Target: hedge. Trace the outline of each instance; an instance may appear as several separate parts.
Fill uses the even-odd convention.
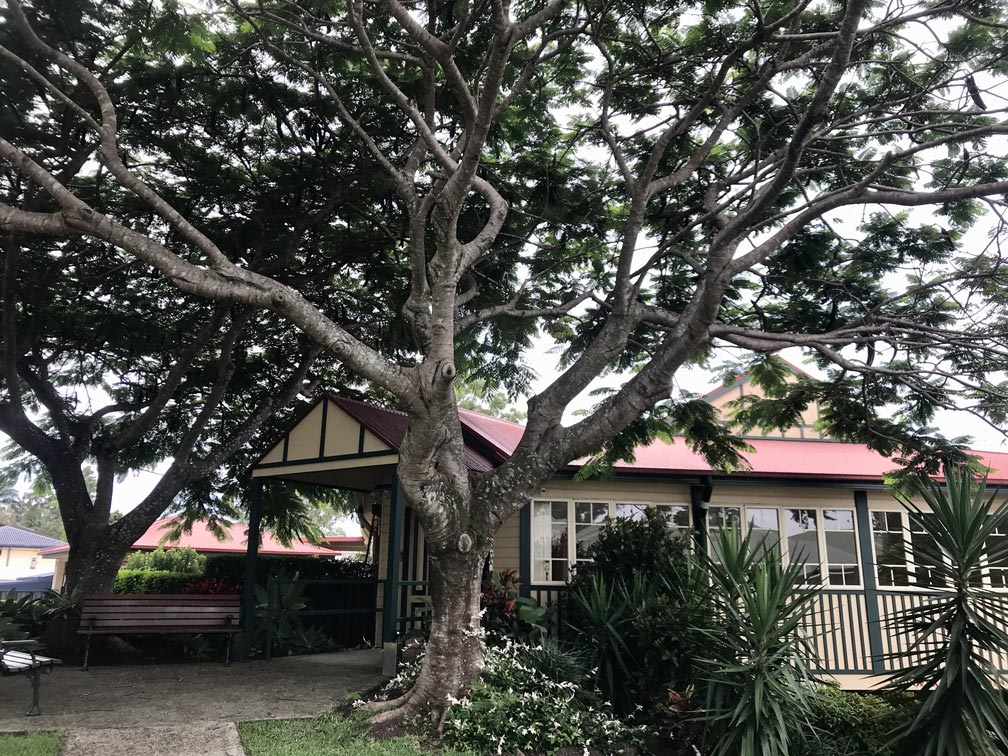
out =
[[[120,570],[115,579],[114,592],[120,594],[180,594],[184,586],[202,577],[197,573],[183,573],[159,570]]]
[[[189,547],[168,550],[160,548],[150,552],[136,552],[128,556],[124,569],[129,570],[139,570],[160,571],[193,574],[203,574],[205,567],[206,557]]]
[[[270,574],[292,577],[296,574],[302,579],[368,579],[374,577],[374,570],[372,566],[357,560],[331,558],[269,555],[261,555],[257,558],[256,571],[256,583],[265,585]],[[246,555],[234,554],[211,554],[206,557],[205,577],[240,583],[244,580]]]

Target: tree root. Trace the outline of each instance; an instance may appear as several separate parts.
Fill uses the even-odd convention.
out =
[[[359,707],[359,711],[367,715],[368,724],[378,724],[402,717],[406,715],[419,686],[415,684],[402,696],[384,701],[378,700],[368,702]]]

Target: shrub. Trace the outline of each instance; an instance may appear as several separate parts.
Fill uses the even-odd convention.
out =
[[[911,698],[897,698],[844,691],[833,685],[823,685],[815,690],[809,699],[810,707],[807,727],[792,735],[792,756],[897,756],[891,742],[895,730],[913,719],[914,706]]]
[[[982,587],[978,579],[985,561],[994,565],[1008,563],[1008,545],[990,536],[1008,524],[1008,508],[995,505],[996,492],[988,495],[985,479],[977,482],[968,468],[947,466],[944,488],[928,479],[918,482],[914,490],[926,503],[930,511],[926,513],[902,495],[912,525],[931,543],[925,554],[933,586],[929,600],[895,615],[908,666],[890,676],[886,686],[895,692],[917,692],[923,702],[917,714],[904,730],[906,739],[921,743],[920,756],[985,756],[1008,753],[1008,704],[1000,688],[1004,680],[990,659],[1008,657],[1008,635],[1003,628],[1004,605],[996,591]]]
[[[806,727],[811,707],[811,667],[819,666],[815,646],[801,635],[801,623],[818,588],[799,585],[804,563],[796,561],[782,567],[778,547],[770,547],[757,556],[750,543],[750,534],[743,537],[731,530],[718,532],[716,552],[721,560],[707,559],[718,613],[726,619],[726,630],[711,636],[706,684],[707,692],[704,719],[713,730],[712,756],[789,756],[791,736]]]
[[[115,579],[114,592],[121,594],[178,594],[182,592],[183,587],[200,578],[200,574],[149,570],[120,570]]]
[[[576,657],[571,657],[554,644],[537,649],[527,644],[508,641],[501,646],[488,648],[484,668],[479,680],[465,697],[449,710],[443,727],[447,745],[467,748],[480,753],[513,753],[533,751],[550,754],[568,746],[606,755],[623,753],[640,737],[640,730],[616,719],[585,683],[582,662]]]
[[[641,705],[651,710],[667,698],[669,689],[686,689],[696,677],[695,661],[707,644],[706,634],[714,622],[705,575],[690,556],[685,540],[669,528],[665,514],[650,509],[643,520],[614,520],[605,526],[590,553],[595,562],[582,564],[571,582],[565,600],[567,632],[573,644],[587,653],[598,672],[598,683],[608,700],[620,711],[630,711]]]
[[[482,627],[487,633],[488,641],[497,642],[508,637],[518,640],[540,640],[548,636],[550,624],[555,614],[555,608],[541,607],[537,601],[529,597],[522,597],[519,592],[522,581],[516,570],[507,569],[499,572],[491,572],[489,578],[481,583],[481,593]]]
[[[203,574],[206,566],[207,558],[189,547],[174,549],[165,549],[159,548],[150,552],[136,552],[129,555],[124,569],[182,573]]]

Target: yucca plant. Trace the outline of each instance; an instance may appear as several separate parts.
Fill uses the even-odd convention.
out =
[[[817,593],[817,586],[801,585],[802,563],[782,564],[779,548],[775,546],[755,555],[748,536],[742,537],[733,530],[721,530],[716,536],[716,556],[707,560],[714,595],[727,630],[711,634],[713,656],[705,661],[707,692],[705,719],[713,734],[712,756],[789,756],[789,733],[807,730],[812,678],[810,668],[819,661],[815,644],[803,635],[801,624]]]
[[[986,478],[977,481],[966,467],[947,467],[944,488],[931,480],[919,481],[911,487],[931,511],[926,512],[908,496],[899,494],[915,527],[928,537],[930,554],[926,553],[932,585],[940,586],[920,605],[894,616],[909,665],[887,678],[886,687],[899,691],[916,691],[923,701],[919,713],[899,735],[918,744],[920,756],[981,756],[1008,753],[1008,706],[999,687],[1004,681],[991,659],[1008,659],[1008,633],[1004,631],[1007,603],[978,579],[986,561],[994,565],[1008,563],[1008,543],[991,535],[1008,521],[1008,507],[995,507],[994,496],[987,493]]]

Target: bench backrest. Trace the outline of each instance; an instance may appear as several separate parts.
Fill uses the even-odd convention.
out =
[[[107,594],[86,596],[82,606],[81,632],[169,632],[187,633],[212,632],[222,632],[229,628],[238,628],[240,605],[240,596],[172,595],[152,595]]]

